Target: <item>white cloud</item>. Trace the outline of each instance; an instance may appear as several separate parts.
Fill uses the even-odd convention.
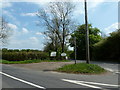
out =
[[[36,35],[43,35],[43,33],[39,32],[37,32]]]
[[[98,6],[100,4],[106,1],[107,0],[100,0],[96,1],[98,0],[93,0],[91,1],[89,0],[88,5],[89,8],[94,8]]]
[[[2,4],[2,8],[5,8],[12,7],[12,4],[9,2],[3,2]]]
[[[22,32],[24,33],[28,33],[29,32],[26,28],[22,28]]]
[[[13,20],[15,20],[15,18],[9,11],[5,10],[3,10],[2,13],[3,15],[7,16]]]
[[[14,24],[8,23],[8,25],[11,29],[16,30],[18,27]]]
[[[12,4],[9,2],[4,2],[0,1],[0,9],[5,8],[12,7]]]
[[[42,50],[43,46],[43,44],[39,41],[38,40],[36,37],[32,37],[25,39],[20,39],[15,36],[13,37],[12,37],[8,46],[6,47],[10,48],[23,49],[37,49]]]
[[[79,3],[81,2],[78,3],[74,5],[76,5],[74,13],[74,15],[77,15],[84,14],[84,7],[83,3]]]
[[[55,1],[57,0],[3,0],[3,2],[46,2]]]
[[[31,42],[38,42],[39,41],[37,37],[30,37],[29,40],[30,38]]]
[[[24,49],[41,49],[42,51],[43,45],[43,40],[42,39],[44,38],[38,38],[34,36],[29,37],[29,35],[27,37],[23,37],[25,36],[22,31],[21,29],[21,31],[17,29],[9,39],[9,43],[7,47],[10,48]],[[29,34],[31,34],[34,32],[29,32]]]
[[[88,0],[87,7],[88,10],[90,11],[96,8],[96,7],[106,1],[104,0]],[[76,4],[75,12],[74,10],[74,15],[78,15],[83,14],[85,13],[84,8],[84,3],[78,2]]]
[[[37,37],[30,37],[28,41],[30,41],[32,46],[37,45],[41,44],[40,43]]]
[[[33,12],[35,13],[21,13],[21,16],[36,16],[37,12]]]
[[[37,25],[41,22],[37,20],[36,21],[32,21]]]
[[[12,13],[6,10],[2,10],[2,15],[9,18],[9,19],[13,21],[18,25],[20,25],[20,22],[15,18],[16,17],[12,15]]]
[[[50,2],[58,2],[63,1],[76,2],[83,2],[85,0],[2,0],[5,2],[43,2],[41,3]],[[106,2],[118,2],[120,0],[103,0]],[[91,2],[95,1],[95,0],[86,0],[90,2]],[[102,0],[96,0],[97,1],[95,2],[100,2]]]
[[[111,25],[106,28],[105,28],[103,32],[107,35],[109,35],[109,33],[110,33],[117,30],[118,28],[118,23],[115,23]]]

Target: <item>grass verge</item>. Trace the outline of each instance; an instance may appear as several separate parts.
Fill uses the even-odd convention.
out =
[[[79,74],[77,73],[84,74],[99,74],[107,72],[106,71],[106,70],[97,65],[93,64],[79,63],[75,64],[66,65],[62,67],[57,69],[56,71],[61,72],[72,73],[74,73]]]
[[[33,63],[46,62],[69,62],[69,60],[30,60],[18,61],[10,61],[4,60],[0,60],[0,63],[5,64],[22,64]]]

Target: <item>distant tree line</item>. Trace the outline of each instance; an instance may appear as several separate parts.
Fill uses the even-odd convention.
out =
[[[23,51],[28,52],[42,52],[42,50],[38,50],[30,49],[12,49],[2,48],[2,52],[25,52]]]
[[[14,49],[9,49],[11,50],[6,49],[2,49],[2,58],[3,60],[16,61],[30,60],[38,59],[42,60],[46,60],[49,59],[49,54],[45,52],[37,50],[23,49],[24,50]]]

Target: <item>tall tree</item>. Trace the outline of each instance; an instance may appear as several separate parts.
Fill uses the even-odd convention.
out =
[[[86,44],[85,40],[86,42],[85,34],[86,36],[85,32],[86,34],[85,29],[85,24],[78,26],[77,30],[72,34],[70,40],[69,39],[70,45],[71,46],[73,47],[74,45],[74,41],[73,43],[74,37],[76,37],[76,41],[77,41],[76,43],[77,47],[76,45],[77,51],[76,49],[77,55],[77,59],[84,59],[85,61],[86,57]],[[89,35],[90,41],[90,52],[92,52],[92,48],[95,43],[99,42],[102,38],[100,35],[100,30],[97,28],[93,28],[91,24],[88,24]]]
[[[69,2],[51,2],[53,3],[49,3],[47,10],[45,9],[43,9],[39,10],[37,15],[40,19],[41,21],[45,26],[47,30],[47,31],[44,32],[45,35],[49,37],[51,41],[50,41],[53,45],[56,51],[57,51],[59,47],[60,48],[62,49],[61,52],[64,52],[64,50],[66,46],[67,41],[66,39],[68,36],[70,32],[71,28],[73,25],[71,17],[72,17],[72,12],[74,9],[74,5]]]
[[[109,34],[111,35],[107,37],[102,40],[94,45],[93,54],[94,58],[93,56],[94,60],[112,61],[118,62],[119,61],[120,63],[120,29],[117,30],[113,32]]]
[[[7,40],[10,34],[11,30],[11,29],[8,24],[6,20],[2,17],[0,17],[0,40],[4,46],[7,42]]]

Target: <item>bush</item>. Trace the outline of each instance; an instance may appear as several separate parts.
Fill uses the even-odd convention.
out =
[[[49,58],[49,57],[48,53],[40,51],[33,51],[33,53],[30,49],[30,51],[26,50],[22,51],[24,50],[19,51],[17,50],[6,50],[8,51],[4,50],[6,51],[2,51],[2,59],[10,61],[17,61],[30,60],[37,59],[44,60]]]
[[[112,60],[117,61],[119,61],[120,59],[120,31],[115,32],[111,33],[111,35],[98,43],[94,45],[93,58],[95,60],[105,60],[103,61],[108,60],[114,61]]]
[[[75,52],[73,51],[67,51],[68,60],[69,59],[70,59],[74,60],[75,58]]]

